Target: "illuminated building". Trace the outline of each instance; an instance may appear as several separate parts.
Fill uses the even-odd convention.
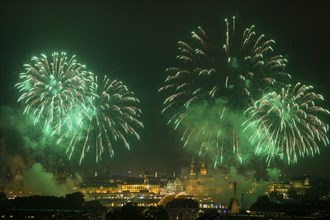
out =
[[[200,175],[205,176],[207,175],[207,170],[205,161],[203,159],[200,170]]]
[[[127,178],[123,180],[117,180],[117,181],[106,179],[98,179],[94,178],[92,181],[86,182],[80,186],[80,190],[85,194],[90,197],[104,197],[104,194],[117,193],[145,193],[149,192],[155,194],[160,194],[160,184],[153,182],[155,181],[150,181],[147,173],[146,172],[143,179],[139,178]]]
[[[199,173],[199,175],[196,174],[195,167],[195,162],[193,159],[190,166],[190,170],[189,179],[186,185],[186,190],[187,194],[194,195],[197,197],[208,197],[209,195],[209,191],[215,191],[216,186],[214,185],[215,178],[209,175],[204,159],[201,163],[201,167]]]
[[[85,183],[80,186],[80,190],[85,196],[87,200],[91,199],[98,198],[106,196],[111,193],[116,193],[118,192],[118,188],[117,184],[109,182],[98,182],[94,181],[96,182],[91,182]]]
[[[178,193],[183,191],[183,184],[180,180],[179,178],[175,178],[174,180],[169,180],[165,187],[164,188],[164,193]]]
[[[149,179],[148,173],[146,172],[145,172],[143,180],[141,183],[139,179],[134,181],[124,181],[123,183],[119,184],[118,185],[118,192],[128,192],[132,193],[145,192],[150,192],[155,194],[159,194],[160,192],[160,184],[154,182],[150,182]]]
[[[13,181],[5,185],[4,191],[7,195],[10,198],[14,198],[18,196],[27,196],[26,192],[24,190],[24,179],[20,169],[19,168],[16,172],[16,174]]]
[[[300,179],[296,179],[291,181],[290,183],[292,187],[297,193],[297,195],[304,195],[306,192],[306,190],[311,188],[310,181],[309,183],[309,179],[307,176],[304,180]]]
[[[190,171],[189,178],[188,182],[186,186],[186,190],[187,194],[194,195],[199,195],[203,194],[203,187],[199,184],[198,183],[197,177],[195,169],[195,162],[193,159],[190,166]]]
[[[307,190],[311,188],[311,187],[308,176],[304,179],[294,179],[289,182],[291,183],[270,183],[268,186],[268,195],[272,192],[278,193],[284,196],[282,197],[285,199],[289,198],[288,197],[288,192],[291,190],[295,190],[297,194],[297,195],[302,196],[300,195],[305,195],[306,191]]]
[[[143,178],[123,177],[123,179],[115,179],[100,178],[100,177],[91,179],[90,181],[86,182],[80,186],[80,190],[85,196],[85,200],[96,200],[100,201],[103,206],[110,207],[121,207],[129,202],[134,202],[138,206],[148,207],[149,206],[156,206],[159,200],[163,197],[159,195],[160,189],[160,184],[154,182],[150,180],[147,171]]]
[[[221,204],[216,204],[218,203],[214,200],[218,199],[216,197],[212,198],[211,195],[215,195],[217,191],[218,187],[215,183],[215,178],[209,174],[206,164],[204,160],[201,163],[201,167],[200,167],[198,175],[197,175],[195,166],[195,162],[193,159],[190,166],[190,169],[189,178],[186,182],[186,198],[191,198],[197,201],[199,205],[199,208],[218,208],[222,206]]]

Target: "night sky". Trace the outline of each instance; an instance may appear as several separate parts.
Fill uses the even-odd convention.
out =
[[[97,74],[106,74],[110,77],[121,79],[141,100],[142,118],[145,127],[140,133],[141,141],[131,141],[131,150],[115,148],[115,157],[109,161],[106,157],[98,166],[110,165],[112,170],[143,170],[152,168],[157,170],[174,171],[188,164],[192,157],[183,150],[179,139],[180,135],[167,126],[167,120],[161,113],[163,96],[157,93],[166,76],[163,70],[175,64],[177,53],[177,40],[190,41],[190,31],[201,25],[204,29],[221,26],[220,30],[225,30],[224,19],[235,15],[243,26],[255,25],[257,34],[265,33],[276,41],[276,49],[289,60],[288,70],[296,80],[315,86],[316,91],[324,95],[326,101],[325,105],[329,110],[330,54],[330,7],[326,1],[274,1],[186,1],[170,2],[162,1],[154,2],[140,1],[134,2],[112,1],[1,1],[1,84],[0,88],[1,98],[1,106],[17,107],[18,92],[14,85],[18,80],[18,75],[22,70],[22,65],[30,60],[30,56],[38,56],[42,53],[50,54],[54,51],[66,51],[69,55],[76,54],[79,62],[86,64],[89,70]],[[321,154],[312,158],[300,159],[296,165],[286,168],[288,173],[330,176],[329,171],[321,168],[330,167],[330,148],[321,146]],[[1,115],[2,121],[7,120]]]

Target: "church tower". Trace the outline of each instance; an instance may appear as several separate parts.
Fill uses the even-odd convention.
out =
[[[146,170],[144,174],[144,184],[149,184],[149,172]]]
[[[190,166],[190,172],[189,179],[192,180],[196,180],[196,179],[195,164],[194,159],[193,159]]]
[[[237,186],[235,181],[234,183],[234,193],[231,203],[230,210],[231,214],[239,214],[239,205],[237,195]]]
[[[15,193],[16,194],[20,194],[21,196],[24,192],[24,181],[23,176],[20,169],[18,169],[16,173],[16,175],[12,184],[11,185],[12,188]]]
[[[205,160],[203,160],[201,164],[200,173],[202,176],[206,176],[208,171],[207,169]]]
[[[189,178],[186,189],[187,193],[192,195],[196,195],[198,186],[197,183],[197,178],[195,168],[195,163],[194,159],[193,159],[190,166],[190,171]]]

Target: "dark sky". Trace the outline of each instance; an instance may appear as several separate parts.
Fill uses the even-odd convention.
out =
[[[118,1],[1,1],[1,106],[5,105],[15,107],[18,94],[13,86],[17,81],[23,63],[27,62],[31,56],[56,51],[65,51],[71,54],[76,54],[79,61],[87,65],[92,72],[109,75],[120,79],[140,98],[145,128],[141,133],[141,142],[133,141],[131,152],[124,149],[115,149],[115,158],[108,163],[117,169],[158,169],[171,171],[177,169],[183,161],[191,160],[181,147],[178,139],[179,135],[166,126],[166,119],[160,114],[162,98],[157,92],[165,78],[164,69],[174,65],[177,52],[177,40],[190,40],[190,32],[198,26],[206,28],[216,26],[224,27],[224,19],[235,15],[246,27],[255,24],[257,33],[265,33],[277,41],[276,48],[289,59],[288,69],[292,71],[295,78],[312,85],[329,100],[329,58],[330,45],[329,41],[330,7],[326,1],[180,1],[173,2],[161,1],[152,2],[144,1],[129,2]],[[288,168],[288,172],[311,172],[316,175],[330,175],[318,167],[330,167],[330,149],[321,147],[322,155],[299,161],[302,163]]]

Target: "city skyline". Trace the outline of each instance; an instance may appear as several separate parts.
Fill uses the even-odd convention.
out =
[[[19,73],[23,70],[22,65],[30,60],[30,56],[38,56],[42,53],[49,55],[55,51],[66,51],[71,55],[76,54],[79,62],[87,65],[88,69],[97,74],[107,74],[124,82],[135,94],[140,101],[140,106],[143,114],[141,118],[145,126],[140,132],[141,140],[131,140],[131,150],[116,146],[113,159],[104,154],[102,161],[95,165],[95,157],[89,156],[77,170],[92,169],[109,166],[114,170],[143,170],[152,168],[172,172],[184,169],[193,157],[198,157],[182,147],[179,133],[167,125],[167,119],[162,113],[162,95],[157,92],[166,77],[164,70],[168,67],[175,65],[175,58],[177,54],[177,41],[189,39],[191,31],[200,26],[210,29],[217,27],[224,27],[224,19],[235,15],[243,26],[256,25],[256,32],[270,35],[276,42],[276,48],[289,60],[288,69],[296,79],[313,86],[325,99],[324,107],[329,109],[329,41],[330,37],[326,27],[329,26],[328,4],[320,1],[315,3],[303,1],[295,3],[284,3],[253,1],[244,3],[239,1],[205,2],[198,1],[169,3],[163,2],[115,2],[98,1],[94,2],[84,1],[78,3],[74,2],[51,1],[46,3],[33,1],[23,2],[1,2],[1,91],[1,136],[5,141],[6,158],[31,166],[35,162],[42,162],[45,166],[57,163],[58,159],[67,156],[63,149],[46,149],[44,153],[28,149],[22,149],[29,137],[21,137],[21,132],[28,127],[11,127],[24,116],[18,115],[21,108],[17,102],[18,92],[14,85],[18,82]],[[330,147],[320,146],[320,155],[299,159],[297,164],[279,167],[286,173],[301,175],[305,173],[315,176],[330,176],[327,170],[320,168],[330,166]],[[70,161],[75,167],[79,161]],[[268,168],[264,161],[262,169]],[[324,119],[329,123],[329,117]]]

